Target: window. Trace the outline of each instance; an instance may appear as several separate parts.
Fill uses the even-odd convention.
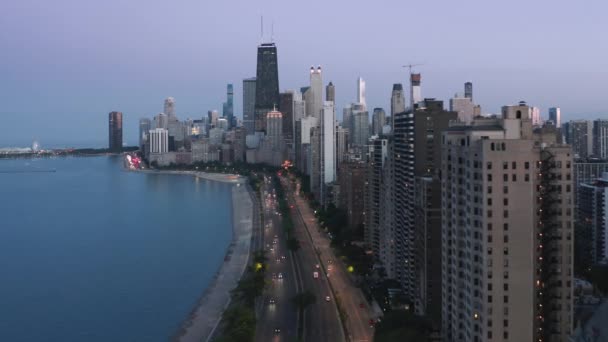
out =
[[[488,287],[487,285],[488,291],[492,291],[492,283],[488,283]]]
[[[504,284],[503,285],[503,289],[506,291],[508,291],[509,288],[507,283],[506,283]]]
[[[504,231],[508,231],[509,226],[508,223],[504,223],[503,225],[503,229]]]
[[[517,175],[516,174],[512,174],[512,181],[515,182],[517,181]]]
[[[506,170],[508,169],[508,162],[504,161],[506,162],[503,162],[503,169]]]
[[[493,299],[491,295],[488,295],[487,301],[489,302],[487,303],[492,303]]]
[[[487,217],[490,218],[492,217],[492,210],[488,210],[487,213]]]
[[[507,206],[508,204],[508,198],[504,198],[503,201],[503,205]]]
[[[487,181],[490,182],[492,181],[492,174],[487,174]]]
[[[490,186],[487,187],[487,192],[488,194],[492,194],[492,187]]]
[[[508,210],[504,210],[503,213],[503,218],[507,218],[509,217]]]
[[[508,339],[508,332],[506,331],[503,332],[503,337],[504,339]]]
[[[490,206],[492,205],[492,198],[488,198],[487,201],[487,205]]]
[[[530,167],[530,163],[529,162],[525,162],[524,165],[524,166],[527,171]]]
[[[508,296],[504,296],[503,299],[504,303],[508,303]]]
[[[488,235],[488,239],[487,239],[490,244],[492,241],[492,235]]]
[[[516,169],[516,165],[517,165],[515,161],[513,161],[512,164],[512,169]]]
[[[488,255],[492,255],[492,247],[488,247]]]
[[[508,194],[508,186],[503,186],[503,194]]]
[[[508,255],[509,253],[508,247],[504,247],[503,249],[503,253],[504,255]]]
[[[566,186],[566,192],[571,192],[571,186],[572,185],[568,184]]]
[[[509,278],[508,271],[505,270],[503,276],[504,279],[508,279]]]
[[[492,168],[492,162],[487,162],[487,170],[491,170]]]
[[[490,231],[492,230],[492,223],[488,223],[487,226],[487,230]]]
[[[530,178],[529,174],[525,174],[525,181],[528,182],[529,182]]]
[[[508,243],[508,239],[509,241],[508,236],[509,235],[504,235],[503,240],[504,243]]]
[[[503,181],[506,182],[508,181],[508,174],[503,174]]]
[[[508,259],[504,259],[503,261],[503,265],[504,267],[508,267]]]

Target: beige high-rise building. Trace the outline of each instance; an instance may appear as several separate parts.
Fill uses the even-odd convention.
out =
[[[572,185],[572,148],[557,141],[555,129],[544,128],[533,134],[532,123],[532,108],[524,104],[503,107],[501,119],[475,119],[470,125],[454,124],[443,134],[442,175],[442,341],[567,341],[572,329],[573,196]]]

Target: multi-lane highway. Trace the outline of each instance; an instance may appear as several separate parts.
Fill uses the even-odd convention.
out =
[[[294,206],[294,210],[307,236],[299,238],[301,242],[304,239],[314,245],[319,258],[321,262],[321,267],[326,270],[329,276],[329,280],[336,296],[340,302],[341,307],[346,314],[345,324],[348,332],[348,340],[354,342],[373,341],[373,329],[370,325],[370,321],[373,317],[372,313],[362,291],[355,286],[347,271],[345,266],[341,261],[336,259],[330,245],[330,241],[328,237],[321,233],[313,211],[303,197],[296,193],[296,184],[284,182],[287,195]]]
[[[302,329],[302,341],[323,342],[340,342],[345,341],[343,330],[334,298],[327,277],[320,264],[320,260],[307,232],[304,224],[297,212],[292,199],[288,200],[294,224],[295,237],[300,241],[300,249],[296,252],[288,251],[282,225],[282,218],[278,210],[276,192],[272,183],[269,178],[263,185],[262,189],[264,218],[264,246],[268,260],[267,279],[267,286],[256,308],[258,322],[256,332],[256,341],[297,341],[298,326]],[[310,290],[315,295],[316,301],[305,309],[303,317],[299,317],[298,307],[291,301],[295,294]],[[314,277],[313,272],[318,272],[318,277]]]
[[[256,304],[257,324],[255,341],[297,341],[297,325],[298,319],[297,308],[291,299],[300,291],[300,283],[297,273],[297,269],[293,256],[286,247],[286,240],[277,206],[276,192],[268,177],[261,187],[263,218],[263,234],[262,245],[265,252],[267,269],[266,270],[266,286],[263,294]]]

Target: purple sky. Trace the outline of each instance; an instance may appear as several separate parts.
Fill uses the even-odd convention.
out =
[[[163,98],[174,96],[179,118],[199,118],[210,109],[221,109],[227,82],[235,85],[235,112],[241,116],[242,79],[255,75],[256,47],[260,40],[260,14],[264,15],[268,34],[274,20],[274,39],[278,47],[280,90],[295,89],[308,84],[308,70],[311,65],[323,65],[325,84],[331,80],[335,84],[338,110],[355,99],[357,76],[366,79],[368,107],[388,107],[392,83],[406,81],[407,75],[401,64],[425,63],[416,70],[422,73],[422,96],[447,100],[469,80],[474,83],[474,95],[484,112],[498,112],[501,105],[524,101],[540,107],[544,116],[549,106],[561,106],[564,119],[608,117],[608,44],[607,2],[603,1],[586,1],[584,6],[575,2],[557,1],[392,1],[326,0],[293,1],[245,0],[221,1],[202,0],[160,1],[153,0],[105,1],[65,0],[5,0],[0,2],[0,97],[1,105],[0,145],[28,144],[35,138],[43,144],[107,144],[107,112],[118,109],[125,114],[125,139],[129,144],[136,141],[138,118],[162,112]]]

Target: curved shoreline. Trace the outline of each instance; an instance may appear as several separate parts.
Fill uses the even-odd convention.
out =
[[[206,180],[234,184],[231,189],[232,231],[232,238],[224,257],[224,261],[215,272],[214,276],[189,314],[181,324],[177,332],[171,337],[171,341],[180,342],[197,342],[210,340],[221,320],[223,313],[230,303],[231,299],[231,292],[238,284],[248,264],[251,251],[251,245],[253,233],[253,206],[252,195],[245,177],[230,174],[208,173],[197,171],[145,170],[126,170],[130,171],[154,174],[187,175]]]

